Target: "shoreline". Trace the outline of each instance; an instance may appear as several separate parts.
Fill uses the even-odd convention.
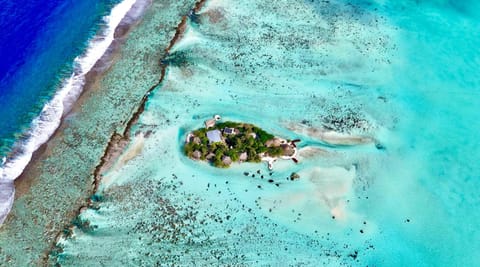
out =
[[[83,92],[89,76],[93,73],[99,73],[103,72],[99,67],[106,56],[111,53],[113,44],[115,44],[115,33],[117,28],[121,26],[121,22],[131,14],[131,10],[135,9],[135,5],[143,0],[125,0],[112,7],[109,15],[104,18],[105,27],[99,29],[97,33],[88,41],[88,45],[83,52],[73,60],[72,65],[74,65],[71,75],[63,80],[53,94],[52,98],[46,102],[38,115],[31,122],[29,127],[15,143],[9,152],[4,158],[0,170],[1,178],[8,180],[14,180],[21,175],[22,171],[31,160],[32,154],[42,145],[48,142],[59,127],[65,117],[71,110]]]
[[[113,64],[120,47],[125,41],[125,36],[137,22],[151,4],[151,0],[135,0],[130,6],[130,1],[123,1],[112,7],[111,13],[104,20],[107,26],[99,31],[90,41],[84,52],[76,57],[73,64],[80,64],[73,71],[70,77],[65,79],[58,88],[51,100],[47,102],[38,117],[33,120],[30,129],[26,132],[28,137],[24,140],[18,140],[5,160],[6,162],[1,166],[0,173],[3,179],[12,183],[11,195],[14,201],[4,207],[1,216],[0,227],[7,220],[15,201],[27,192],[34,182],[25,175],[39,159],[41,155],[47,152],[48,144],[59,132],[65,123],[65,119],[77,108],[84,94],[92,88],[92,84],[108,71]],[[96,56],[103,51],[102,55],[95,60]],[[110,43],[106,43],[111,38],[113,38]],[[94,59],[93,63],[89,63],[92,58]],[[129,8],[124,14],[125,8]],[[88,70],[83,73],[84,69]]]
[[[298,163],[297,159],[298,151],[296,143],[301,141],[300,139],[290,140],[274,135],[251,123],[232,121],[221,121],[221,116],[217,114],[210,119],[204,121],[205,127],[192,130],[186,135],[183,150],[184,155],[192,160],[197,161],[207,162],[212,166],[218,168],[229,168],[231,164],[235,163],[239,164],[245,162],[257,163],[266,162],[269,170],[273,171],[273,163],[279,159],[292,161]]]
[[[123,134],[113,133],[109,141],[104,153],[94,171],[94,187],[93,194],[97,192],[101,178],[102,172],[111,167],[123,151],[130,140],[130,131],[132,127],[138,120],[145,109],[145,106],[152,91],[162,83],[166,74],[167,64],[162,63],[163,58],[160,60],[162,68],[160,77],[157,83],[150,87],[143,97],[136,111],[132,115],[125,128]],[[176,26],[176,31],[168,46],[165,50],[165,58],[168,56],[171,49],[184,33],[186,28],[187,19],[189,14],[182,16],[180,23]],[[207,0],[198,0],[189,13],[198,13]],[[90,205],[90,199],[87,205]],[[79,211],[83,208],[82,206]]]
[[[165,56],[159,61],[162,67],[161,71],[161,75],[157,83],[151,86],[142,98],[141,102],[126,124],[125,128],[122,134],[115,132],[112,134],[104,151],[104,152],[94,170],[93,175],[93,187],[91,195],[95,195],[98,191],[102,177],[102,173],[106,170],[114,166],[116,161],[124,151],[130,141],[130,134],[132,126],[136,124],[139,118],[145,109],[145,106],[152,91],[162,83],[165,77],[168,64],[162,63],[162,60],[168,56],[171,49],[175,44],[181,38],[185,31],[188,17],[192,12],[195,13],[200,11],[200,10],[206,2],[206,0],[198,0],[187,15],[183,15],[180,22],[177,27],[174,35],[169,44],[165,50]],[[80,206],[75,213],[72,212],[70,217],[73,218],[77,217],[88,208],[92,207],[93,201],[91,197],[89,197],[85,204]],[[56,236],[48,251],[49,253],[55,250],[59,241],[65,238],[67,234],[63,231],[60,231]],[[66,229],[72,229],[74,223],[70,223],[63,228]]]
[[[19,266],[30,265],[48,265],[55,247],[57,238],[72,222],[82,207],[89,203],[95,186],[93,174],[100,161],[106,147],[117,134],[127,132],[124,128],[130,129],[144,110],[148,95],[160,82],[158,76],[165,76],[165,72],[159,64],[165,56],[165,47],[171,48],[174,43],[170,42],[175,34],[179,19],[189,12],[196,2],[189,0],[185,0],[166,7],[159,5],[145,5],[142,12],[135,8],[122,20],[130,23],[121,23],[115,31],[115,40],[88,75],[84,89],[68,113],[62,115],[61,124],[44,144],[32,154],[32,158],[23,170],[20,178],[15,180],[15,184],[18,188],[13,205],[4,223],[0,228],[0,258],[9,258],[8,263]],[[148,47],[137,44],[145,40]],[[156,36],[151,38],[153,25]],[[138,58],[143,58],[142,64],[138,64]],[[152,3],[141,0],[135,3]]]
[[[85,82],[81,91],[77,98],[66,111],[62,116],[59,126],[56,128],[47,141],[42,144],[33,152],[30,160],[21,173],[13,182],[15,186],[15,200],[27,192],[32,184],[33,177],[29,177],[26,175],[36,162],[40,160],[40,156],[48,152],[49,142],[56,136],[61,134],[65,127],[66,119],[77,111],[85,99],[85,95],[94,90],[95,84],[107,73],[109,69],[115,62],[121,47],[124,43],[128,34],[140,21],[142,16],[152,3],[151,0],[137,0],[128,11],[114,30],[114,38],[103,55],[98,59],[92,67],[85,75]]]
[[[61,123],[46,143],[38,149],[15,183],[18,188],[13,206],[0,232],[5,238],[0,244],[5,249],[0,252],[0,257],[14,255],[11,262],[19,264],[34,264],[47,265],[51,259],[50,255],[55,252],[58,238],[72,225],[72,220],[87,206],[93,201],[89,198],[97,191],[102,169],[116,160],[116,156],[123,150],[121,140],[127,141],[132,127],[144,110],[150,93],[162,82],[166,74],[166,65],[159,65],[175,44],[172,40],[180,39],[186,26],[188,15],[206,1],[197,2],[184,0],[164,10],[157,5],[152,5],[142,18],[134,23],[119,26],[115,31],[115,40],[109,47],[108,51],[89,73],[83,90],[69,112],[63,115]],[[164,23],[159,29],[165,33],[159,33],[160,38],[147,39],[154,45],[149,50],[136,45],[137,40],[144,40],[151,24],[157,24],[159,19]],[[138,56],[144,54],[145,60],[140,66],[136,64]],[[13,233],[20,233],[16,238],[17,242],[8,242]],[[21,252],[29,246],[29,257],[22,257]],[[125,84],[136,87],[125,91]],[[121,82],[113,84],[119,77]],[[132,72],[122,72],[126,69]]]

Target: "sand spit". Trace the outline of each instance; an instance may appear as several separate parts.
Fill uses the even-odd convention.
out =
[[[326,227],[333,223],[347,223],[348,221],[356,219],[357,215],[347,207],[347,201],[353,193],[353,184],[356,174],[355,167],[348,170],[344,168],[335,166],[336,167],[315,167],[306,169],[299,172],[300,178],[297,182],[296,186],[278,193],[278,195],[273,195],[263,198],[261,202],[263,208],[270,210],[274,218],[280,221],[288,222],[292,218],[291,211],[294,210],[299,213],[303,214],[302,220],[298,221],[296,226],[300,232],[311,232],[317,226]]]
[[[144,145],[145,138],[143,133],[140,133],[139,135],[135,137],[135,139],[133,143],[122,155],[116,165],[115,168],[116,169],[120,168],[128,162],[140,154],[143,149]]]
[[[145,143],[146,136],[142,133],[140,133],[134,137],[133,140],[123,140],[119,141],[115,147],[120,147],[120,150],[114,149],[110,152],[109,157],[102,166],[102,171],[114,171],[119,169],[123,167],[127,163],[131,160],[138,156],[143,150]],[[101,181],[100,179],[96,180],[96,187],[95,192],[99,190],[100,183],[103,185],[107,185],[111,183],[109,174],[105,174],[101,176]]]
[[[333,156],[334,152],[328,151],[324,149],[316,147],[312,147],[308,146],[310,147],[304,147],[298,150],[298,156],[300,159],[304,158],[325,157]]]
[[[318,139],[326,143],[333,145],[356,145],[374,143],[374,139],[372,137],[359,135],[354,135],[336,132],[335,131],[319,128],[312,127],[304,125],[290,123],[292,124],[287,125],[287,128],[292,131],[309,136],[313,138]]]

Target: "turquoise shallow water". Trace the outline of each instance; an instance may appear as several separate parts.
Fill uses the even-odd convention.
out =
[[[480,263],[477,258],[480,216],[475,211],[480,205],[478,191],[480,170],[476,163],[479,158],[476,119],[480,81],[476,74],[480,59],[476,46],[480,41],[478,16],[471,11],[476,3],[454,4],[446,2],[383,1],[325,2],[277,1],[271,3],[250,0],[246,1],[208,1],[198,16],[191,16],[184,34],[164,61],[169,64],[164,82],[150,96],[146,109],[134,128],[131,143],[104,176],[92,207],[81,214],[79,219],[89,224],[77,223],[72,236],[61,240],[56,260],[64,266],[89,266],[95,263],[110,265],[225,265],[392,266],[475,266]],[[298,165],[288,160],[275,163],[273,172],[269,173],[265,165],[243,164],[224,170],[185,158],[180,150],[187,131],[198,127],[214,114],[221,114],[224,119],[251,122],[281,137],[302,139]],[[297,182],[286,179],[294,171],[302,177]],[[363,136],[366,144],[353,137]]]

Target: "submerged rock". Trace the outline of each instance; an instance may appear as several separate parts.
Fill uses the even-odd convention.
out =
[[[290,175],[290,180],[296,180],[300,178],[300,175],[294,172]]]

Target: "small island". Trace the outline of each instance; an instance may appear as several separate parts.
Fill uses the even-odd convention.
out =
[[[296,144],[299,140],[292,141],[276,137],[260,128],[252,124],[228,121],[224,122],[217,122],[221,119],[219,115],[215,115],[212,119],[205,121],[205,127],[192,131],[187,135],[184,147],[184,153],[190,158],[196,160],[209,161],[214,167],[227,168],[234,162],[256,162],[267,161],[271,171],[273,162],[279,158],[284,159],[291,159],[295,162],[297,162],[295,157],[297,153]]]

